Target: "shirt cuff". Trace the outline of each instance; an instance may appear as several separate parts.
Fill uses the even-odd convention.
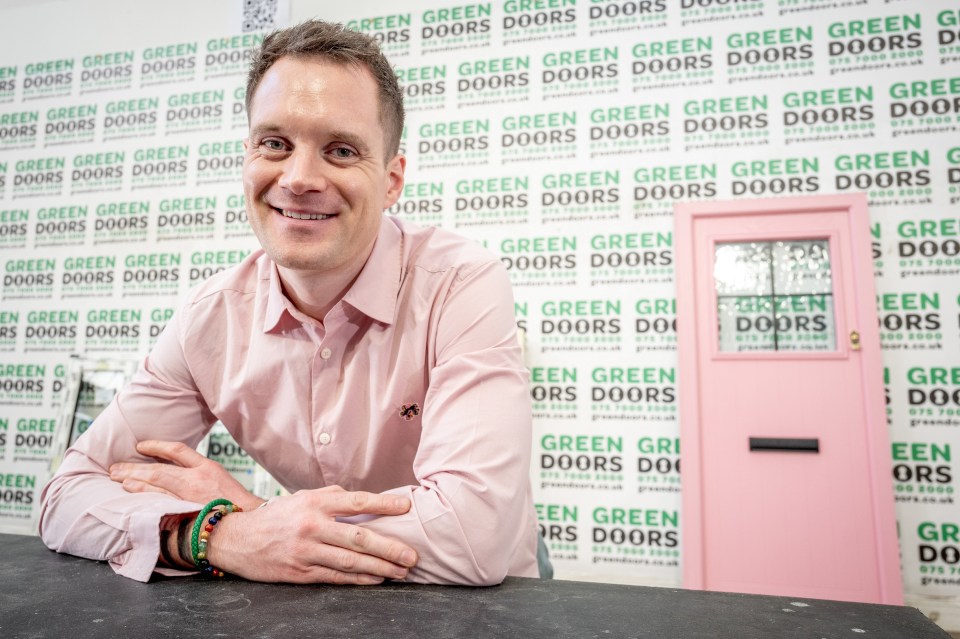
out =
[[[108,562],[117,574],[142,582],[147,582],[154,571],[167,576],[182,576],[193,574],[192,572],[157,566],[160,553],[160,520],[167,515],[199,512],[203,506],[192,502],[174,501],[166,501],[149,510],[130,513],[129,520],[128,537],[131,546],[127,551],[116,556]]]

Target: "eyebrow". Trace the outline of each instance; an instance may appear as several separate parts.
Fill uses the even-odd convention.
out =
[[[249,138],[252,139],[258,138],[266,134],[279,133],[280,131],[280,127],[275,125],[259,125],[249,130]]]

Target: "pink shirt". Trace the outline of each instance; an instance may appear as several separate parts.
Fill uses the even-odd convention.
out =
[[[531,413],[526,371],[518,347],[509,279],[501,263],[478,245],[439,229],[423,229],[385,215],[371,256],[351,289],[320,323],[299,312],[282,292],[276,265],[261,251],[198,286],[170,322],[133,379],[70,450],[42,496],[41,536],[50,549],[109,562],[121,574],[145,582],[155,568],[159,551],[158,522],[163,515],[198,510],[201,505],[158,494],[128,493],[108,478],[107,470],[114,461],[154,461],[137,454],[134,444],[143,439],[179,440],[195,446],[218,418],[240,445],[290,491],[338,484],[344,488],[409,496],[413,506],[404,516],[361,518],[360,525],[403,541],[419,553],[420,562],[409,574],[408,581],[477,585],[499,583],[505,575],[537,577],[535,520],[530,489]]]

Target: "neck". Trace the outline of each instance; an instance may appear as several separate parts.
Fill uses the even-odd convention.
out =
[[[348,292],[365,266],[372,252],[376,241],[375,237],[372,243],[357,253],[345,263],[330,269],[295,269],[276,264],[284,293],[293,303],[297,309],[322,324],[326,315]]]
[[[293,303],[295,307],[306,315],[316,320],[322,324],[326,315],[344,296],[353,284],[359,272],[343,277],[337,277],[330,274],[318,275],[312,272],[298,271],[278,266],[283,291]]]

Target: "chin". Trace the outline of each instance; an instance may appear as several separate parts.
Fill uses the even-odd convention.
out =
[[[317,256],[308,256],[284,254],[277,256],[268,253],[277,265],[286,269],[302,271],[322,271],[327,269],[328,267],[325,261],[317,258]]]

